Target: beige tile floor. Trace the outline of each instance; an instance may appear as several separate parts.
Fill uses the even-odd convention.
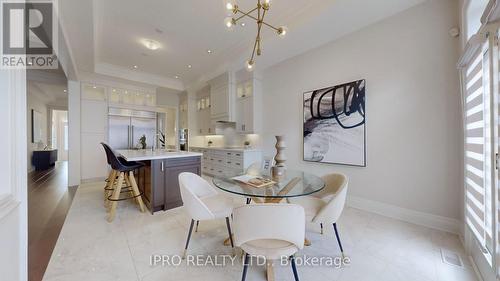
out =
[[[179,266],[150,266],[151,255],[181,255],[190,221],[181,208],[152,215],[148,213],[140,213],[135,205],[127,202],[121,202],[117,211],[117,217],[113,223],[108,223],[103,205],[102,192],[103,183],[82,185],[78,190],[45,274],[44,281],[90,280],[95,281],[120,281],[217,280],[241,280],[242,265],[239,256],[235,265],[200,267],[188,266],[185,261]],[[346,255],[351,259],[351,264],[339,269],[327,266],[298,266],[300,280],[315,280],[356,281],[372,280],[381,281],[455,281],[476,280],[471,264],[465,254],[458,236],[392,219],[351,208],[346,208],[338,224]],[[189,253],[195,255],[216,255],[231,254],[231,249],[222,245],[222,241],[227,237],[225,221],[200,222],[199,232],[192,235]],[[307,236],[312,242],[312,246],[304,248],[297,256],[339,256],[340,252],[331,229],[327,229],[324,235],[319,235],[319,226],[308,225]],[[457,267],[443,263],[441,257],[441,249],[453,251],[461,255],[465,267]],[[278,265],[275,270],[276,280],[293,280],[291,267]],[[261,266],[254,266],[249,269],[247,280],[265,280],[265,268]]]

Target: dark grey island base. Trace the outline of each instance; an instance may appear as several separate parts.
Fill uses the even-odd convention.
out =
[[[183,152],[148,151],[139,152],[126,150],[127,151],[117,151],[128,161],[141,161],[146,165],[135,173],[139,188],[143,195],[144,202],[152,213],[172,209],[183,205],[181,197],[178,175],[183,172],[189,172],[201,175],[201,154],[197,153]]]

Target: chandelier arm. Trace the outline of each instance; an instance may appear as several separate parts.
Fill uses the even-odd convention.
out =
[[[254,62],[253,61],[255,56],[256,46],[257,48],[257,41],[258,41],[256,38],[254,45],[250,61]]]
[[[261,41],[260,36],[263,22],[266,12],[266,10],[263,10],[263,12],[259,22],[258,21],[258,25],[257,42],[258,47],[257,50],[257,55],[260,55],[261,53]]]
[[[237,21],[243,17],[246,16],[256,21],[260,21],[257,18],[249,14],[246,14],[236,19],[236,21]],[[277,28],[265,22],[262,22],[263,24],[272,29],[276,31],[279,31],[279,28]]]
[[[244,12],[238,9],[235,11],[238,13],[240,13],[243,14],[234,20],[237,21],[245,17],[246,16],[250,16],[250,14],[258,9],[257,7],[253,9],[248,12]]]
[[[263,24],[270,28],[276,30],[274,31],[279,31],[279,28],[277,28],[265,22],[262,22]]]

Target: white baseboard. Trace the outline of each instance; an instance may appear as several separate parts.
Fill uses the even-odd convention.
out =
[[[462,224],[459,220],[450,218],[417,211],[396,206],[355,196],[348,196],[347,201],[347,205],[353,208],[359,209],[392,218],[427,227],[461,235]]]

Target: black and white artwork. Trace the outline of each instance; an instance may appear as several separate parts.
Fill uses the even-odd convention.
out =
[[[322,89],[311,91],[303,94],[303,110],[304,114],[303,119],[303,157],[305,161],[351,165],[360,166],[366,166],[365,123],[365,79],[356,81]]]

